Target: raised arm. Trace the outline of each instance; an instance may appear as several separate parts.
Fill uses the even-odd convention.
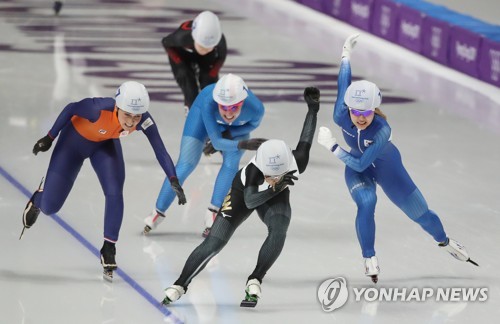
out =
[[[317,116],[320,106],[320,90],[314,87],[309,87],[304,90],[304,98],[308,107],[308,111],[306,115],[300,137],[296,149],[292,151],[296,161],[299,173],[304,172],[308,163],[310,150],[314,136],[317,122]]]
[[[351,83],[351,76],[350,55],[352,50],[356,45],[359,34],[355,34],[347,38],[343,46],[343,49],[341,57],[341,63],[339,71],[338,80],[338,86],[337,99],[334,106],[334,112],[333,116],[334,122],[338,124],[340,120],[340,117],[344,114],[348,107],[344,103],[344,97],[346,90]]]

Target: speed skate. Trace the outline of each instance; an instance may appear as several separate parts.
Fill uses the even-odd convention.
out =
[[[245,291],[245,297],[240,304],[240,307],[249,307],[254,308],[257,304],[259,298],[260,298],[261,294],[261,290],[260,281],[256,279],[252,279],[247,282],[247,283]]]

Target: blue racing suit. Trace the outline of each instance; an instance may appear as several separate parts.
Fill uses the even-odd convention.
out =
[[[348,152],[339,147],[334,149],[334,154],[346,164],[345,173],[345,180],[351,195],[357,206],[356,227],[357,236],[362,250],[363,257],[368,258],[374,256],[375,228],[374,214],[377,200],[376,191],[376,184],[379,184],[391,201],[397,206],[410,218],[417,223],[438,242],[443,242],[447,238],[439,217],[429,209],[424,197],[414,183],[403,165],[400,153],[391,140],[392,135],[390,126],[385,119],[376,114],[371,124],[364,130],[357,129],[351,120],[348,108],[344,102],[344,96],[347,88],[351,83],[351,70],[348,58],[343,58],[341,64],[338,80],[338,93],[333,116],[335,123],[340,126],[346,142],[350,148]]]
[[[244,101],[240,115],[230,124],[225,122],[219,113],[218,105],[213,99],[212,94],[215,84],[211,84],[202,90],[193,103],[186,119],[181,142],[180,155],[176,165],[176,172],[181,186],[200,161],[206,139],[210,139],[214,148],[222,153],[223,162],[215,183],[211,201],[212,205],[218,208],[222,205],[223,200],[229,189],[235,175],[239,168],[239,163],[244,151],[238,148],[238,142],[249,138],[249,133],[258,127],[263,117],[264,107],[261,101],[254,95],[252,91],[248,90],[248,96]],[[176,196],[171,188],[169,180],[165,179],[157,199],[156,210],[164,214]],[[222,132],[229,130],[232,139],[223,138]]]

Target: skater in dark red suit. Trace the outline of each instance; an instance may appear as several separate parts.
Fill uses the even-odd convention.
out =
[[[184,96],[184,106],[187,113],[199,92],[206,86],[219,81],[219,72],[225,61],[227,52],[226,41],[221,29],[220,23],[218,17],[213,13],[209,11],[204,11],[198,15],[195,19],[183,22],[177,30],[162,39],[162,44],[167,52],[172,71],[176,81],[180,87]]]

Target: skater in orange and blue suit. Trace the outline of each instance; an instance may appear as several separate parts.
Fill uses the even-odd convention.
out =
[[[118,88],[115,98],[88,98],[67,105],[60,114],[47,135],[36,143],[33,149],[33,154],[48,151],[56,137],[58,137],[46,175],[44,188],[36,191],[28,203],[23,214],[23,226],[29,229],[35,222],[40,211],[48,215],[58,212],[64,203],[72,188],[84,161],[88,158],[97,175],[105,196],[104,229],[104,242],[101,252],[101,261],[105,270],[111,271],[117,268],[115,260],[116,249],[115,244],[118,238],[124,212],[123,190],[125,175],[125,167],[120,139],[137,130],[141,131],[147,136],[156,156],[181,204],[186,203],[185,195],[177,177],[173,162],[163,143],[154,120],[148,111],[149,105],[149,95],[144,85],[134,81],[127,81]]]

